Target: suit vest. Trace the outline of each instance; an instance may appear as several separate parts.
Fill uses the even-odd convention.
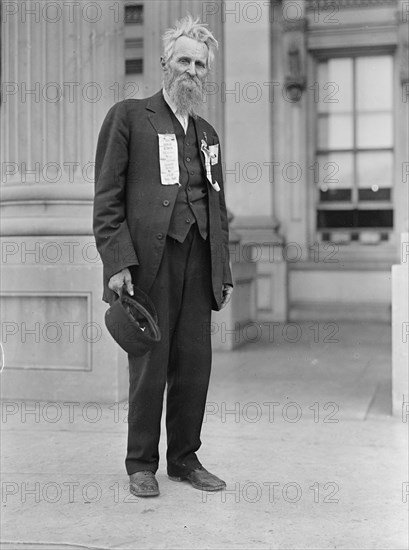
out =
[[[208,229],[208,215],[207,182],[202,166],[195,128],[192,118],[190,116],[186,135],[181,125],[171,110],[171,116],[178,147],[178,155],[180,178],[179,182],[181,185],[179,189],[172,214],[168,231],[168,235],[182,243],[185,239],[192,225],[196,222],[199,232],[203,239],[207,239]]]

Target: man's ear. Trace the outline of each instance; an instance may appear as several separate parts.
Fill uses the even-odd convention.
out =
[[[160,61],[162,69],[163,70],[167,69],[166,68],[166,63],[163,56],[161,56]]]

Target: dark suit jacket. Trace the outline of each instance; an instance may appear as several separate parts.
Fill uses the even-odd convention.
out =
[[[134,284],[148,293],[157,274],[166,242],[166,237],[173,208],[178,191],[178,185],[161,185],[158,134],[175,134],[168,106],[161,91],[149,98],[140,100],[131,99],[119,102],[110,109],[101,128],[97,145],[95,175],[94,230],[96,242],[104,267],[104,301],[111,302],[114,296],[107,286],[110,277],[126,267],[130,268]],[[232,284],[228,248],[229,241],[227,216],[224,195],[220,153],[218,163],[211,166],[213,180],[219,183],[221,190],[217,193],[208,182],[209,227],[212,279],[214,300],[213,309],[220,309],[222,284]],[[194,120],[199,147],[203,138],[210,145],[219,143],[218,136],[212,126],[200,117]],[[200,154],[204,166],[204,154]]]

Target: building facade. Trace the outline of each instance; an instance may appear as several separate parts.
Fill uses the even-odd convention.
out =
[[[2,3],[2,164],[1,197],[3,278],[2,289],[2,338],[6,367],[3,373],[3,390],[8,397],[79,398],[119,399],[126,396],[125,358],[103,328],[104,306],[101,302],[101,269],[91,231],[94,152],[99,128],[110,105],[124,98],[149,96],[161,87],[161,33],[189,11],[211,27],[220,43],[220,52],[207,82],[204,114],[221,136],[228,205],[232,215],[231,255],[236,281],[235,297],[229,311],[215,321],[215,347],[228,347],[240,342],[240,332],[247,322],[303,320],[389,319],[391,303],[391,266],[401,259],[401,233],[408,230],[408,104],[409,100],[408,1],[396,0],[319,0],[221,1],[179,0],[72,2],[60,4],[46,1]],[[229,340],[221,343],[216,333],[223,322],[230,330]]]
[[[408,136],[407,127],[408,101],[408,3],[395,0],[377,1],[301,1],[266,2],[170,2],[175,9],[192,11],[212,26],[222,25],[219,73],[208,82],[208,101],[215,99],[222,109],[213,120],[224,136],[226,185],[228,202],[234,217],[233,226],[249,248],[244,250],[245,260],[254,260],[258,265],[258,318],[379,318],[388,319],[390,314],[390,267],[400,259],[400,235],[407,230]],[[137,89],[135,98],[151,92],[149,70],[161,49],[152,56],[152,33],[157,37],[161,31],[152,31],[152,25],[130,14],[145,13],[149,20],[152,4],[128,3],[126,56],[133,57],[133,35],[145,42],[139,51],[138,75],[129,70],[126,77],[129,87]],[[153,2],[168,25],[165,3]],[[154,17],[160,29],[164,28],[163,19]]]

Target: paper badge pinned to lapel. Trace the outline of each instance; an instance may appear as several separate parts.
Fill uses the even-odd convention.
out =
[[[214,190],[218,192],[220,191],[220,187],[217,181],[213,182],[211,171],[211,165],[218,163],[218,145],[208,147],[206,142],[203,138],[201,141],[201,150],[204,155],[205,161],[206,175],[209,182]]]
[[[214,165],[218,163],[219,153],[219,144],[214,144],[216,145],[211,145],[209,146],[210,156],[210,160],[212,165]]]
[[[161,180],[162,185],[181,185],[179,181],[180,177],[178,155],[178,148],[176,136],[175,134],[158,134],[159,142],[159,156]]]

